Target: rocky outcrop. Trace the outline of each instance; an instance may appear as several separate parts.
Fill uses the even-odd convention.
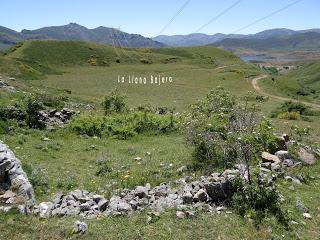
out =
[[[13,207],[18,207],[22,211],[29,213],[35,203],[35,197],[32,185],[30,183],[25,173],[22,168],[20,160],[17,159],[12,151],[0,140],[0,206],[2,210],[7,210]]]
[[[59,127],[63,127],[66,122],[71,119],[72,116],[76,114],[77,114],[81,113],[67,108],[63,108],[61,111],[55,110],[57,109],[45,110],[39,111],[39,115],[40,121],[41,121],[45,124],[48,129],[51,129],[57,126]]]

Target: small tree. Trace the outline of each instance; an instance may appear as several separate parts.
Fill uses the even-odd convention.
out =
[[[106,96],[104,101],[103,104],[104,110],[106,115],[107,115],[114,112],[117,113],[121,113],[126,111],[127,107],[125,102],[126,96],[120,94],[119,90],[117,89],[113,90],[110,95]]]

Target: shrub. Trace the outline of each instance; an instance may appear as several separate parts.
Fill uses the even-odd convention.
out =
[[[300,113],[298,112],[286,112],[282,113],[279,113],[277,117],[277,118],[281,119],[290,120],[299,120],[300,118]]]
[[[27,115],[25,111],[22,107],[17,104],[13,106],[1,106],[0,109],[0,119],[3,120],[13,119],[19,121],[23,121],[25,120]]]
[[[303,96],[307,96],[313,94],[317,93],[316,92],[314,89],[307,87],[302,87],[304,86],[300,87],[297,91],[296,94]]]
[[[150,134],[152,135],[165,134],[178,130],[178,125],[177,120],[171,115],[161,115],[153,113],[141,112],[132,112],[134,113],[122,114],[115,114],[106,118],[106,123],[105,125],[106,129],[106,133],[119,139],[127,139],[134,136],[138,134]]]
[[[110,166],[109,156],[107,154],[103,154],[97,161],[97,164],[98,168],[96,172],[96,176],[102,176],[112,171],[112,168]]]
[[[110,95],[106,96],[104,101],[103,104],[104,110],[106,115],[110,114],[111,113],[121,113],[126,111],[126,107],[125,98],[127,98],[123,95],[121,95],[118,89],[113,90]]]
[[[75,174],[73,173],[67,172],[66,174],[59,176],[57,183],[57,188],[63,188],[67,190],[70,190],[78,186],[78,181]]]
[[[30,180],[31,184],[32,184],[36,191],[39,191],[44,193],[47,192],[49,186],[48,173],[46,169],[40,166],[39,166],[34,169],[33,169],[31,173]]]
[[[58,109],[62,109],[66,103],[63,102],[69,99],[65,96],[55,96],[47,94],[38,94],[35,96],[35,100],[42,103],[44,106]]]
[[[105,120],[104,117],[98,116],[86,115],[82,115],[78,117],[73,119],[70,125],[71,129],[78,134],[86,135],[91,136],[101,136],[104,129],[105,124]]]
[[[274,186],[268,186],[264,183],[258,183],[259,181],[255,177],[251,184],[249,184],[238,177],[234,183],[235,194],[232,196],[231,204],[237,213],[243,217],[247,217],[253,219],[256,225],[260,224],[264,218],[268,215],[274,215],[278,221],[280,223],[288,227],[289,219],[287,213],[283,209],[281,205],[281,195]]]
[[[148,59],[140,59],[140,62],[144,64],[152,64],[152,60]]]
[[[152,135],[165,134],[177,131],[179,127],[177,118],[171,114],[169,115],[161,115],[153,113],[141,112],[130,112],[132,113],[118,114],[112,114],[104,117],[100,116],[81,116],[74,118],[70,125],[72,130],[79,134],[85,134],[91,136],[103,136],[101,135],[111,136],[118,139],[127,139],[136,135],[141,134],[148,134]]]
[[[27,104],[26,109],[27,117],[26,121],[27,125],[31,128],[43,129],[45,128],[45,124],[42,120],[40,116],[39,111],[43,110],[44,108],[43,103],[34,98],[31,98],[27,100]]]
[[[211,92],[204,101],[192,106],[191,112],[186,118],[185,127],[187,134],[187,142],[194,147],[194,156],[196,161],[196,165],[201,167],[210,168],[213,166],[224,166],[225,168],[232,166],[236,163],[244,163],[249,167],[250,163],[255,163],[258,158],[262,150],[274,149],[277,144],[276,140],[272,132],[272,128],[268,122],[259,118],[254,105],[252,106],[246,102],[242,102],[223,89],[219,88]]]
[[[97,64],[97,59],[94,57],[90,57],[87,62],[91,65],[94,66],[98,65]]]
[[[312,111],[310,107],[302,103],[288,101],[286,102],[285,102],[279,107],[274,111],[271,113],[271,117],[276,117],[280,119],[291,120],[298,120],[300,119],[308,121],[310,120],[307,116],[312,116],[317,114],[317,112],[313,111]]]
[[[286,101],[280,106],[280,110],[283,112],[291,112],[289,113],[295,112],[301,114],[299,115],[304,115],[308,116],[309,115],[313,115],[313,114],[310,107],[302,103],[294,102],[290,101]]]

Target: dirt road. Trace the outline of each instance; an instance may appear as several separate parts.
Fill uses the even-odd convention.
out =
[[[308,106],[320,109],[320,105],[303,101],[298,100],[285,97],[278,96],[268,93],[267,93],[261,89],[258,83],[259,83],[259,80],[263,79],[269,76],[267,75],[261,75],[263,76],[259,76],[253,79],[252,80],[251,82],[253,87],[259,94],[267,96],[271,98],[277,99],[279,100],[286,101],[299,102],[304,104]]]

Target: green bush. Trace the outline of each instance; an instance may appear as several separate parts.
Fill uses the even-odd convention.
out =
[[[76,188],[78,185],[78,180],[76,176],[76,174],[70,172],[66,172],[65,174],[58,177],[57,184],[57,188],[69,190]]]
[[[19,121],[24,121],[26,118],[27,114],[23,108],[24,107],[22,107],[18,105],[12,105],[14,106],[8,105],[10,106],[1,106],[0,109],[0,119],[3,120],[13,119]]]
[[[42,120],[40,114],[39,116],[39,111],[43,110],[44,108],[43,103],[39,101],[35,98],[32,97],[27,100],[27,103],[26,110],[27,116],[26,123],[30,128],[43,129],[45,128],[45,124]]]
[[[37,94],[35,97],[35,99],[39,102],[41,102],[44,106],[57,109],[62,109],[64,106],[66,104],[63,102],[69,99],[65,96],[59,96],[61,95],[55,96],[47,94]]]
[[[113,90],[110,95],[106,96],[103,103],[103,107],[106,115],[113,113],[122,113],[126,111],[127,110],[125,101],[126,97],[123,95],[121,95],[118,89]]]
[[[105,126],[105,121],[104,117],[98,116],[86,115],[82,115],[78,117],[73,119],[70,126],[72,130],[78,134],[92,136],[101,136]]]
[[[279,113],[277,117],[278,119],[291,120],[299,120],[300,118],[300,113],[298,112],[282,112],[284,113]]]
[[[35,189],[37,191],[39,191],[43,193],[47,192],[49,187],[48,173],[46,169],[40,166],[39,166],[32,170],[30,178],[30,181],[32,185]]]
[[[318,112],[314,111],[312,111],[310,107],[302,103],[288,101],[286,102],[285,102],[279,107],[274,111],[271,113],[271,117],[276,118],[288,120],[297,120],[301,119],[305,121],[310,121],[310,119],[306,116],[311,116],[318,115]]]
[[[258,179],[255,178],[250,184],[239,178],[238,177],[234,183],[235,194],[232,196],[231,204],[237,213],[244,217],[248,218],[253,219],[255,224],[258,225],[262,222],[263,219],[269,215],[275,216],[279,223],[288,226],[289,220],[288,214],[284,211],[281,205],[281,195],[274,186],[268,186],[264,183],[259,183]]]
[[[254,105],[249,105],[248,102],[242,102],[223,89],[219,88],[211,92],[204,101],[192,106],[191,112],[187,117],[184,125],[187,135],[187,142],[194,147],[194,155],[196,166],[208,168],[219,166],[227,168],[237,163],[242,162],[249,165],[256,162],[263,150],[276,149],[277,142],[274,136],[269,122],[265,120],[261,120]]]
[[[97,163],[98,168],[96,172],[96,176],[102,176],[108,173],[112,172],[112,168],[110,166],[109,156],[106,154],[104,154],[98,159],[96,165]]]
[[[130,112],[132,113],[118,114],[112,114],[104,117],[102,116],[85,116],[85,115],[74,118],[70,125],[72,130],[79,134],[85,134],[91,136],[111,136],[118,139],[127,139],[136,135],[141,134],[148,134],[152,135],[165,134],[177,131],[179,127],[177,118],[171,114],[169,115],[161,115],[153,113],[141,112]]]

